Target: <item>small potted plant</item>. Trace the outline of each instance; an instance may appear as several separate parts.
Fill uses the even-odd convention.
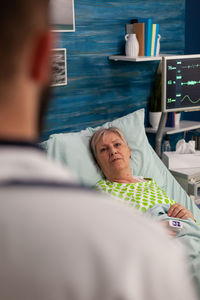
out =
[[[156,129],[157,129],[160,121],[161,115],[161,93],[162,77],[159,66],[158,69],[156,76],[155,81],[152,86],[149,103],[149,121],[152,127]]]

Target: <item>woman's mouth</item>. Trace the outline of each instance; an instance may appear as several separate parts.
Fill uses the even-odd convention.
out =
[[[111,162],[113,163],[121,159],[122,158],[114,158],[114,160],[113,158]]]

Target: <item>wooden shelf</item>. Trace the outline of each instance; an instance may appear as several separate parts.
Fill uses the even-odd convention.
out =
[[[165,134],[170,135],[177,133],[182,132],[193,130],[200,128],[200,122],[194,121],[182,120],[178,126],[174,127],[165,127],[164,132]],[[157,131],[158,130],[150,127],[146,127],[145,130],[148,133],[156,133]]]
[[[168,54],[161,54],[158,56],[143,56],[131,57],[123,55],[117,55],[109,56],[109,60],[120,61],[128,61],[137,62],[150,61],[161,60],[163,56],[168,56]]]

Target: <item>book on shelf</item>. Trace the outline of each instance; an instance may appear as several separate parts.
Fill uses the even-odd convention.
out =
[[[145,23],[145,56],[151,56],[151,37],[152,31],[151,33],[152,27],[152,19],[150,18],[138,18],[138,22],[143,23]]]
[[[152,30],[151,45],[151,56],[156,56],[158,41],[159,25],[160,24],[152,24]]]
[[[156,29],[156,24],[152,24],[151,39],[151,56],[154,56],[155,43]]]
[[[145,23],[134,23],[133,26],[133,31],[136,35],[139,45],[139,56],[145,56]]]
[[[166,127],[175,127],[176,126],[175,121],[175,112],[169,112],[167,116]]]

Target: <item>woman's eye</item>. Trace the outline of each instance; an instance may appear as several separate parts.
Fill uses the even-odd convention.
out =
[[[101,151],[99,152],[103,152],[107,149],[103,148],[99,150]]]
[[[119,143],[116,143],[115,146],[118,147],[122,144]]]

